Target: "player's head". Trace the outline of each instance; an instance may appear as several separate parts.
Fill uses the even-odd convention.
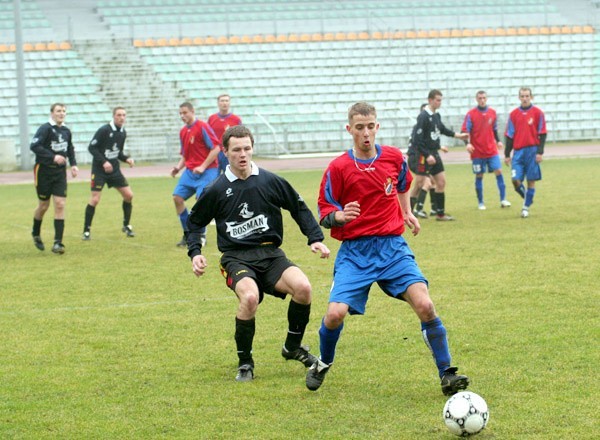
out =
[[[487,93],[483,90],[479,90],[476,94],[476,96],[475,97],[479,107],[485,107],[487,102]]]
[[[53,103],[50,108],[50,115],[52,120],[58,125],[62,125],[66,116],[66,105],[62,103]]]
[[[519,99],[523,108],[529,107],[533,98],[533,96],[531,88],[527,87],[521,87],[519,90]]]
[[[436,89],[431,89],[428,95],[428,104],[433,111],[434,111],[441,107],[443,93],[441,91]]]
[[[355,148],[364,151],[368,151],[375,148],[375,138],[379,127],[376,110],[374,106],[365,102],[358,102],[350,107],[348,113],[348,124],[346,128],[353,138]]]
[[[179,110],[179,114],[182,121],[187,125],[188,125],[192,124],[195,119],[195,111],[193,105],[189,102],[185,102],[180,105]]]
[[[251,162],[253,151],[254,140],[251,131],[246,127],[242,125],[238,125],[228,128],[225,132],[222,140],[226,155],[229,161],[229,170],[238,177],[248,177],[252,171]]]
[[[252,134],[250,130],[246,126],[242,125],[233,126],[228,128],[223,135],[222,141],[224,149],[228,151],[231,140],[235,138],[237,139],[242,138],[249,138],[252,148],[254,144],[254,139]]]
[[[126,111],[124,107],[118,106],[114,108],[113,109],[113,121],[115,126],[117,127],[121,127],[124,125],[126,118]]]
[[[231,101],[230,95],[226,94],[222,94],[217,97],[218,110],[219,108],[219,113],[224,115],[229,114],[230,110],[230,99]]]

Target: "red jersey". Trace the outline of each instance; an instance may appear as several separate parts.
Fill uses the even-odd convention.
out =
[[[184,126],[180,132],[181,149],[180,154],[184,157],[186,168],[192,170],[203,163],[212,149],[220,145],[220,141],[215,134],[211,127],[206,123],[196,119],[193,124]],[[216,159],[213,163],[206,168],[213,168],[219,166]]]
[[[404,220],[397,193],[404,193],[409,190],[412,179],[403,155],[396,147],[376,145],[377,155],[375,159],[363,160],[355,159],[352,149],[332,161],[325,172],[321,183],[318,201],[319,219],[322,220],[331,213],[340,210],[349,202],[356,201],[360,204],[361,213],[359,217],[341,227],[331,227],[331,236],[339,241],[356,239],[367,236],[378,236],[401,235],[404,231]]]
[[[232,113],[226,115],[222,115],[219,113],[215,113],[208,118],[208,123],[214,131],[217,136],[219,140],[222,140],[223,134],[229,127],[243,124],[240,118]]]
[[[466,114],[461,131],[469,133],[470,137],[469,141],[473,146],[474,150],[471,154],[471,159],[488,158],[493,157],[498,155],[498,151],[496,138],[497,128],[497,118],[496,111],[488,106],[482,108],[478,106],[472,109]]]
[[[532,104],[530,107],[526,108],[519,107],[513,110],[510,114],[505,135],[513,140],[513,149],[518,150],[526,147],[537,146],[540,144],[539,135],[547,133],[546,128],[545,117],[543,111]]]

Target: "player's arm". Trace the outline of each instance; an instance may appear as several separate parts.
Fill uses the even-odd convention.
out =
[[[338,200],[342,198],[338,193],[342,183],[338,171],[334,168],[330,167],[325,171],[320,187],[318,201],[318,208],[320,221],[320,225],[328,229],[335,227],[342,227],[347,223],[357,218],[360,214],[360,206],[358,202],[354,201],[343,204]]]
[[[30,145],[30,150],[35,154],[37,159],[39,163],[46,165],[53,165],[55,162],[55,154],[50,148],[46,148],[46,144],[48,143],[48,138],[50,134],[50,130],[47,125],[44,124],[38,128]]]
[[[420,225],[418,220],[412,211],[410,204],[410,189],[413,179],[413,177],[408,168],[407,161],[403,160],[400,167],[396,188],[398,196],[399,203],[403,214],[404,222],[412,231],[413,235],[417,235],[420,230]]]
[[[187,231],[185,233],[188,250],[188,255],[194,262],[194,258],[201,255],[202,247],[201,240],[201,236],[205,227],[210,223],[210,221],[214,216],[213,209],[217,203],[212,194],[205,189],[196,202],[189,214],[186,226]]]

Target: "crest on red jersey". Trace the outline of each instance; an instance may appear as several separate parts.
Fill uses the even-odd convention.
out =
[[[391,195],[393,191],[393,181],[391,177],[387,177],[384,186],[384,190],[386,195]]]

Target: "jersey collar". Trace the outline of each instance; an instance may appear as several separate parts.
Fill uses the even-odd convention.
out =
[[[239,180],[239,178],[233,174],[233,173],[230,168],[230,165],[227,165],[225,172],[225,175],[230,182],[234,182],[235,180]],[[259,175],[259,168],[252,160],[251,163],[251,175]]]

